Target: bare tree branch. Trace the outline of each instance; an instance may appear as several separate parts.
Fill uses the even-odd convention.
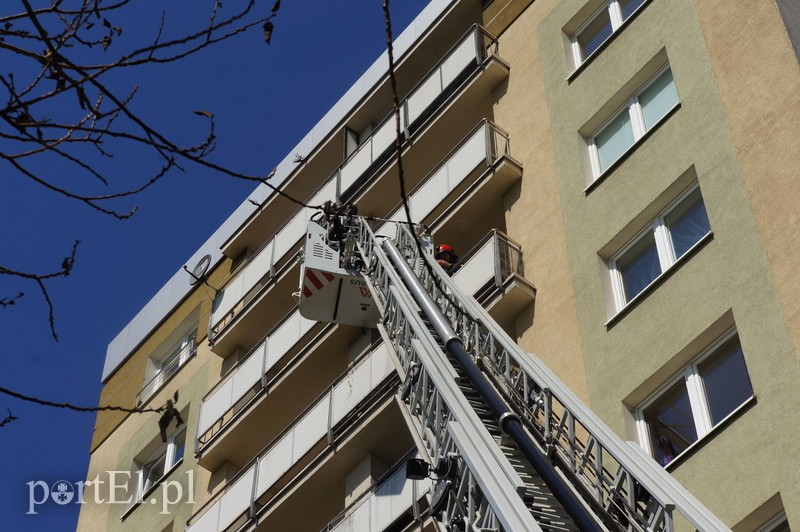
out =
[[[13,415],[9,408],[8,410],[8,415],[1,421],[0,422],[0,427],[2,427],[9,423],[14,421],[18,419],[17,417]]]

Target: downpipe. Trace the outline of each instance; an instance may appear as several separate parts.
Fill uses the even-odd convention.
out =
[[[443,342],[448,353],[454,357],[470,381],[497,419],[501,430],[513,440],[543,480],[551,489],[555,498],[559,501],[581,531],[588,532],[600,532],[602,529],[549,461],[538,449],[531,438],[524,430],[518,416],[508,407],[503,399],[494,389],[467,352],[462,343],[402,256],[399,249],[387,238],[382,244],[383,249],[406,284],[413,297]]]

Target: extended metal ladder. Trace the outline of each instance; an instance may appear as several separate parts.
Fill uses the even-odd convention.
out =
[[[363,268],[363,274],[381,312],[380,331],[393,354],[403,384],[400,394],[422,455],[431,463],[450,458],[454,465],[438,483],[431,505],[448,530],[502,530],[513,531],[600,530],[675,531],[675,519],[679,514],[691,527],[701,531],[724,531],[728,528],[633,442],[623,442],[533,355],[521,351],[475,300],[461,292],[424,249],[431,244],[414,236],[406,224],[398,224],[395,238],[376,237],[366,218],[350,217],[342,220],[346,230],[343,258]],[[508,409],[496,420],[497,407],[488,408],[486,397],[477,394],[462,368],[445,349],[452,341],[462,346],[470,361]],[[521,429],[556,474],[543,476],[541,466],[531,467],[530,448],[525,456],[503,431],[511,418]]]

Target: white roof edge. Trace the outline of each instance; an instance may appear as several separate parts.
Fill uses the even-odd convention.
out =
[[[161,288],[108,345],[101,381],[105,382],[161,322],[191,291],[189,275],[180,268],[165,285]],[[384,76],[388,69],[388,57],[385,50],[378,58],[311,130],[284,158],[278,165],[270,184],[278,185],[286,179],[296,166],[293,162],[293,153],[309,153],[335,129],[338,125]],[[221,247],[251,215],[253,207],[249,200],[263,202],[272,190],[263,184],[258,186],[195,253],[185,263],[192,267],[202,256],[209,254],[212,258],[212,267],[218,263],[222,257]],[[394,39],[394,54],[398,59],[406,53],[449,6],[459,0],[431,0],[414,20]]]

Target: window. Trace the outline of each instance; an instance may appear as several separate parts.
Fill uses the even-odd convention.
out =
[[[579,66],[599,48],[613,33],[619,29],[622,25],[646,0],[605,0],[601,8],[572,36],[572,50],[575,69]]]
[[[624,107],[610,118],[599,130],[588,139],[588,144],[592,169],[595,179],[604,172],[675,107],[679,102],[671,70],[666,68],[653,77],[640,91],[627,101]]]
[[[665,466],[694,443],[705,436],[753,396],[753,392],[738,335],[732,329],[705,351],[678,376],[636,411],[637,427],[640,443],[661,465]]]
[[[197,324],[194,324],[189,332],[183,334],[177,342],[169,348],[164,356],[159,358],[151,358],[148,362],[145,383],[142,390],[137,397],[137,403],[141,405],[156,393],[167,381],[173,375],[189,360],[196,350]]]
[[[632,300],[710,233],[710,226],[699,186],[695,185],[685,192],[664,211],[641,233],[610,260],[609,264],[614,300],[617,311],[621,310]]]
[[[137,465],[137,477],[138,481],[137,500],[141,499],[168,473],[181,461],[184,455],[185,447],[186,428],[185,424],[168,437],[167,442],[162,444],[154,453]]]
[[[786,515],[783,511],[781,514],[775,517],[763,526],[759,528],[757,532],[791,532]]]

